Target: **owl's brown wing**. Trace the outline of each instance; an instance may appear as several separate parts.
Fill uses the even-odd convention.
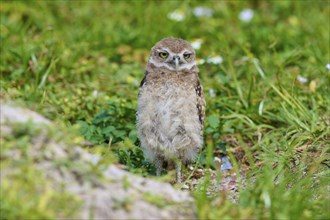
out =
[[[198,78],[197,81],[195,85],[195,89],[197,96],[197,108],[198,112],[199,120],[201,124],[201,127],[203,130],[205,118],[205,109],[206,103],[204,98],[202,86],[201,87],[200,82]]]
[[[145,71],[144,78],[142,80],[140,84],[140,88],[145,84],[146,80],[146,76],[148,75],[148,71]]]

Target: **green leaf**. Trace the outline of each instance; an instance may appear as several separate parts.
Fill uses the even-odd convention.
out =
[[[112,132],[116,130],[117,129],[113,126],[108,126],[102,130],[102,133],[107,136],[110,136]]]
[[[134,128],[134,130],[131,130],[129,134],[129,138],[134,144],[136,142],[137,138],[137,132]]]
[[[212,116],[207,117],[207,120],[210,126],[210,127],[214,128],[218,128],[218,127],[220,123],[220,122],[219,118],[215,115],[210,115]]]

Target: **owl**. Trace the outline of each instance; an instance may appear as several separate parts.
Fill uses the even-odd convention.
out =
[[[196,64],[195,57],[195,52],[191,45],[186,41],[178,38],[166,38],[157,43],[152,47],[149,59],[143,79],[140,85],[138,98],[137,121],[138,138],[139,138],[145,157],[149,160],[154,163],[157,169],[157,175],[160,175],[162,170],[165,166],[176,169],[176,182],[181,184],[181,168],[182,164],[187,164],[195,159],[203,144],[203,132],[205,112],[205,100],[203,94],[203,90],[198,75],[199,70]]]

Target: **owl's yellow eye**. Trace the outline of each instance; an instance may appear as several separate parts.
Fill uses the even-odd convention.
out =
[[[168,57],[168,53],[166,52],[160,52],[159,55],[161,58],[166,59]]]
[[[184,54],[184,58],[187,59],[189,59],[191,55],[189,54]]]

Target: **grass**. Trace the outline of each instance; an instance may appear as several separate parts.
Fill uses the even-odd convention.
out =
[[[99,145],[97,149],[110,149],[119,162],[126,164],[132,172],[147,176],[155,170],[152,166],[144,161],[136,136],[135,123],[135,111],[137,103],[138,84],[142,78],[149,51],[153,44],[164,37],[175,36],[191,41],[203,39],[201,49],[197,50],[197,57],[205,60],[214,56],[221,56],[224,61],[220,64],[204,63],[199,66],[207,103],[207,118],[206,122],[204,160],[200,164],[212,167],[213,150],[224,142],[237,174],[243,165],[243,159],[237,158],[237,152],[242,151],[249,171],[247,175],[254,182],[240,189],[238,204],[225,199],[227,195],[219,193],[208,198],[203,190],[194,192],[200,219],[329,219],[330,203],[328,192],[329,175],[330,117],[330,73],[325,67],[330,61],[329,29],[330,1],[211,1],[207,2],[187,1],[123,1],[119,2],[95,1],[1,1],[0,6],[1,57],[0,62],[1,82],[0,98],[17,102],[38,112],[60,124],[65,123],[68,128],[80,123],[82,133],[91,143]],[[29,204],[21,204],[22,209],[10,211],[37,218],[53,216],[58,207],[26,212]],[[211,17],[197,17],[193,15],[193,8],[199,6],[210,7],[214,12]],[[250,22],[243,22],[237,17],[244,8],[252,8],[255,14]],[[168,14],[176,10],[185,15],[184,20],[176,21],[168,18]],[[306,77],[307,83],[299,82],[298,77]],[[4,213],[1,218],[9,219],[11,215]],[[9,189],[2,185],[1,191]]]

